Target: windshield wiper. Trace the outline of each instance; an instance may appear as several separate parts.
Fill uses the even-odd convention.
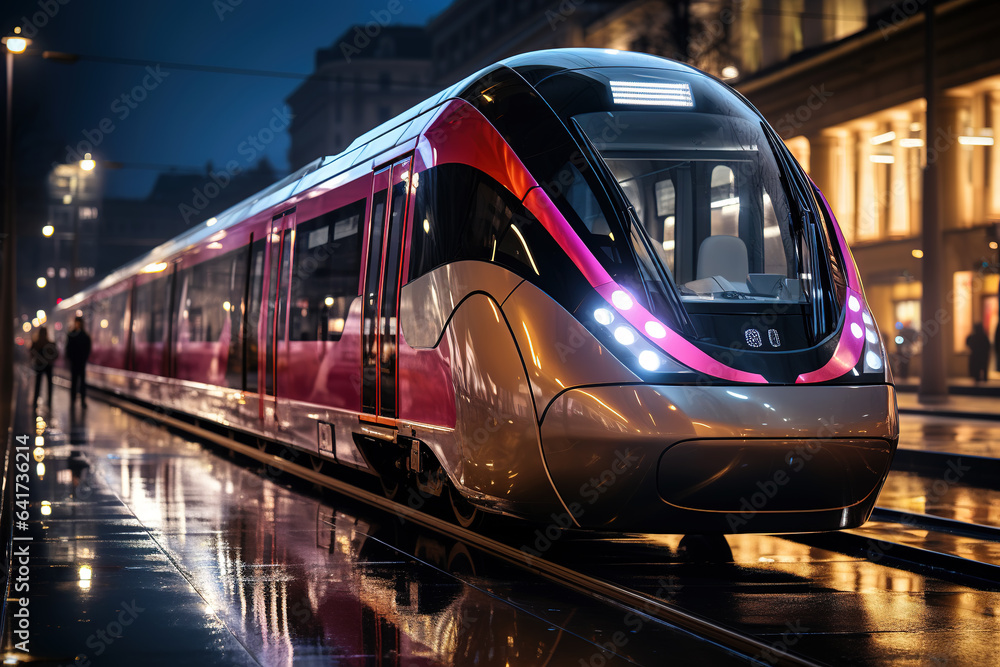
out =
[[[641,229],[642,225],[632,204],[605,162],[578,121],[574,118],[570,120],[581,140],[588,159],[604,182],[611,184],[611,197],[618,200],[617,204],[627,212],[624,217],[626,240],[641,277],[640,260],[631,240],[638,237],[645,253],[650,259],[661,283],[665,286],[664,296],[670,307],[675,322],[685,335],[698,339],[698,334],[690,317],[679,296],[677,286],[672,277],[664,268],[647,241],[644,230],[636,235],[632,229],[637,225]],[[648,287],[643,283],[643,288],[646,293],[647,301],[652,308],[653,300]]]
[[[822,263],[819,245],[821,241],[820,220],[809,202],[813,200],[812,192],[805,190],[784,150],[784,146],[769,127],[762,121],[761,128],[770,145],[772,153],[779,164],[781,178],[792,195],[793,204],[797,210],[802,237],[808,245],[810,273],[808,294],[812,304],[811,328],[814,342],[818,342],[825,332],[826,312],[820,270],[825,264],[826,272],[830,271],[830,265]]]

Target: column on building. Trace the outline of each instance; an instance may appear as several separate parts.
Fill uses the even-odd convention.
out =
[[[944,229],[966,227],[972,223],[972,212],[971,207],[972,191],[966,153],[967,148],[958,143],[958,137],[967,133],[970,98],[962,96],[942,96],[939,101],[940,125],[941,131],[938,136],[928,138],[928,160],[938,159],[939,195],[939,209]]]
[[[833,130],[829,129],[808,137],[810,148],[810,176],[826,197],[848,242],[853,241],[855,237],[854,172],[853,147],[850,142],[851,134],[845,130]]]
[[[890,236],[911,236],[910,212],[909,173],[908,167],[909,157],[909,149],[903,146],[902,139],[909,135],[910,117],[909,112],[901,112],[893,115],[890,123],[891,131],[895,133],[896,138],[892,142],[892,153],[894,160],[890,168],[889,187],[889,209],[888,232]]]
[[[880,208],[877,194],[875,166],[871,158],[874,153],[872,139],[876,136],[877,128],[875,122],[866,122],[860,126],[856,134],[857,197],[856,218],[856,241],[863,241],[873,240],[879,237],[880,227],[879,212]]]
[[[762,10],[762,35],[766,37],[762,45],[763,50],[761,67],[765,68],[786,58],[787,56],[783,49],[785,43],[782,33],[783,24],[782,15],[782,5],[781,0],[761,0]]]
[[[987,194],[988,200],[987,212],[989,219],[996,221],[1000,220],[1000,90],[991,90],[987,95],[989,124],[993,132],[994,144],[989,150],[989,179],[987,183]]]
[[[823,0],[823,11],[826,16],[824,36],[825,41],[835,41],[864,28],[866,23],[866,17],[868,13],[865,0]]]

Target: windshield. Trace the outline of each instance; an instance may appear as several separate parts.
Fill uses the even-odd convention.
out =
[[[639,251],[638,255],[656,264],[648,273],[664,271],[672,278],[684,304],[739,302],[745,305],[755,302],[792,304],[805,303],[808,253],[801,253],[801,235],[792,227],[787,196],[781,185],[780,172],[758,119],[747,111],[746,117],[719,114],[672,110],[668,111],[605,111],[575,115],[573,119],[608,166],[635,213],[633,221],[653,253]],[[618,128],[609,140],[608,126]]]

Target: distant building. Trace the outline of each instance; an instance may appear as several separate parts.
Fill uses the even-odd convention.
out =
[[[1000,135],[1000,52],[992,46],[1000,24],[996,3],[989,0],[938,3],[937,41],[940,129],[936,136],[927,137],[924,92],[924,3],[880,3],[881,13],[871,13],[864,29],[831,44],[807,51],[741,81],[737,86],[778,129],[830,201],[862,272],[866,293],[882,332],[888,335],[890,352],[906,352],[914,335],[944,336],[951,376],[966,376],[968,352],[965,342],[975,322],[983,322],[992,339],[998,323],[998,229],[1000,225],[1000,149],[994,140]],[[928,159],[939,160],[939,213],[944,232],[947,301],[943,313],[922,313],[922,173]],[[911,376],[920,374],[920,343],[910,348],[917,353],[908,369]]]
[[[204,174],[175,172],[160,173],[149,194],[143,199],[105,199],[99,234],[100,252],[96,267],[96,275],[102,277],[155,247],[267,187],[280,178],[265,157],[254,167],[235,175],[224,188],[205,188],[214,182],[210,174],[216,171],[211,164],[207,165]],[[205,196],[206,191],[216,196],[210,198]]]
[[[920,345],[907,342],[920,334],[945,336],[951,375],[966,373],[965,339],[975,322],[983,322],[992,338],[1000,320],[998,265],[1000,261],[1000,112],[1000,51],[992,47],[1000,26],[1000,14],[991,0],[939,0],[937,50],[943,135],[927,138],[923,89],[923,1],[846,0],[456,0],[424,28],[405,28],[406,40],[387,28],[382,34],[392,40],[385,56],[375,40],[349,64],[341,49],[358,35],[353,27],[330,48],[317,53],[317,72],[287,100],[294,110],[290,162],[294,168],[323,153],[336,153],[362,132],[476,70],[511,55],[544,48],[585,47],[634,50],[681,58],[734,84],[768,118],[829,199],[859,263],[872,309],[889,342],[889,352],[916,352],[908,370],[912,376],[920,372]],[[940,209],[945,230],[947,313],[921,314],[921,244],[922,170],[929,156],[941,160]]]
[[[321,156],[340,153],[356,137],[423,100],[436,90],[431,81],[430,43],[424,27],[392,26],[382,28],[373,38],[365,32],[365,26],[354,26],[342,35],[328,48],[317,50],[315,72],[285,100],[294,113],[289,131],[291,142],[288,158],[292,171]]]
[[[51,292],[59,297],[65,297],[93,281],[98,274],[97,270],[99,255],[98,237],[103,213],[103,172],[91,162],[91,169],[83,170],[80,163],[60,164],[53,167],[48,176],[48,205],[47,224],[52,227],[52,236],[42,246],[49,246],[44,268],[39,267],[51,286]]]

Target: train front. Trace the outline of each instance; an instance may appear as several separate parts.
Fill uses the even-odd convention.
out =
[[[747,102],[723,84],[681,64],[637,54],[572,51],[543,62],[526,57],[505,62],[518,76],[496,72],[474,102],[500,131],[537,182],[523,203],[546,226],[566,256],[541,258],[559,277],[525,281],[504,304],[533,384],[545,466],[566,510],[580,527],[663,532],[781,532],[827,530],[857,526],[867,520],[887,474],[899,435],[896,401],[882,339],[866,303],[855,264],[827,204],[773,130]],[[542,359],[539,340],[556,341]]]

